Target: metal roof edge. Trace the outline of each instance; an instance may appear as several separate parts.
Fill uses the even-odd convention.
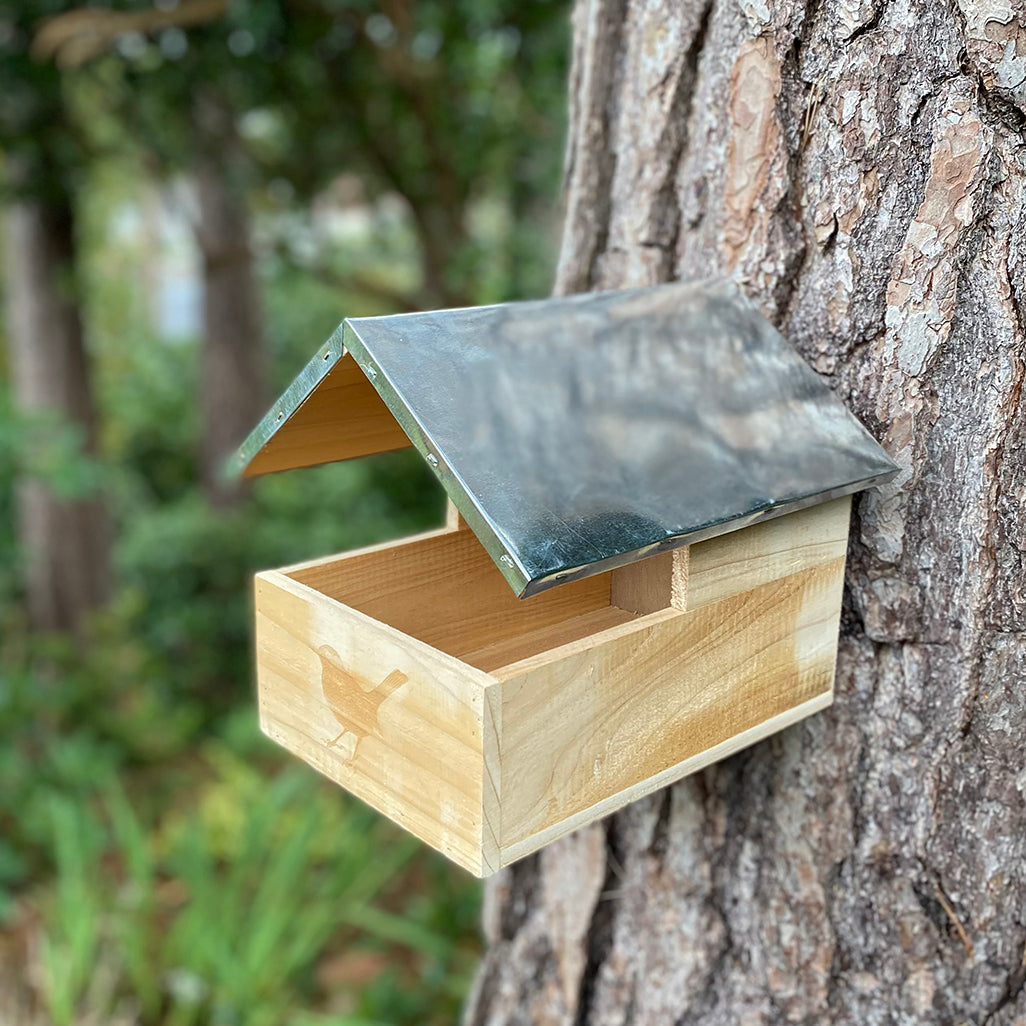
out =
[[[533,580],[505,541],[500,529],[477,503],[474,496],[439,445],[398,390],[385,370],[374,361],[359,334],[358,319],[346,319],[342,324],[344,350],[351,355],[417,450],[441,483],[447,495],[493,560],[496,566],[518,597],[524,598]]]
[[[717,522],[682,534],[672,535],[644,547],[627,551],[569,570],[561,570],[534,578],[520,595],[521,599],[529,597],[559,585],[572,582],[599,573],[621,568],[651,556],[702,542],[773,519],[872,488],[893,478],[900,468],[896,463],[892,470],[866,478],[862,478],[823,492],[816,492],[794,499],[781,500],[727,520]]]
[[[255,457],[288,421],[295,411],[315,390],[332,369],[346,354],[343,342],[344,320],[297,375],[226,463],[226,475],[232,478],[242,477]]]

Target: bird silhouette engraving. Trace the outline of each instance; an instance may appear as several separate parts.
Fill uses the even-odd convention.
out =
[[[329,646],[322,646],[316,650],[321,662],[321,688],[329,709],[342,730],[328,745],[342,750],[347,762],[355,758],[359,745],[367,736],[380,735],[378,716],[381,705],[400,687],[408,681],[407,675],[395,669],[377,684],[344,668],[338,653]]]

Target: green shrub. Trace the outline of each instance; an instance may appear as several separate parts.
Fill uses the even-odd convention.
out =
[[[44,1002],[55,1026],[106,1019],[127,1002],[144,1024],[262,1026],[306,1022],[383,1021],[394,1025],[449,1022],[454,1018],[474,965],[478,891],[473,882],[365,807],[292,762],[271,771],[272,753],[237,719],[226,737],[209,739],[198,752],[191,792],[176,791],[164,807],[132,801],[113,772],[102,771],[73,800],[65,788],[42,788],[35,794],[56,860],[56,886],[38,896],[42,925],[38,973]],[[318,967],[362,951],[373,971],[369,978],[332,983]],[[264,749],[258,763],[235,749]],[[327,1008],[346,1013],[332,1019]]]

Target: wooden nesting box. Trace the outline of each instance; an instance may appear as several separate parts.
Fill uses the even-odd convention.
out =
[[[435,469],[460,515],[438,532],[256,575],[256,647],[260,719],[270,737],[473,873],[486,876],[560,836],[823,708],[831,702],[851,493],[893,474],[895,465],[781,337],[729,282],[715,281],[454,311],[346,320],[239,451],[238,469],[248,475],[333,461],[414,444]]]

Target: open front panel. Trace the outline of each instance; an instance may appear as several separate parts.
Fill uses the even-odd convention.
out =
[[[508,664],[495,672],[501,687],[487,691],[494,721],[503,724],[492,776],[502,782],[501,859],[506,865],[564,834],[761,739],[828,705],[831,701],[851,500],[841,499],[689,547],[686,565],[668,565],[662,556],[618,572],[638,575],[613,581],[613,595],[646,614],[594,637]],[[665,607],[667,597],[683,610]]]
[[[569,646],[504,667],[494,715],[503,727],[496,758],[502,794],[501,847],[505,864],[576,828],[830,704],[844,563],[842,557],[689,611],[653,613],[594,638],[592,645]]]

